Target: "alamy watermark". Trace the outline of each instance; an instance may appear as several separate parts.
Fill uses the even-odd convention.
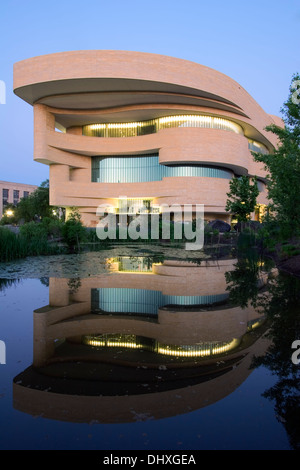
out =
[[[291,86],[291,89],[294,90],[295,90],[292,94],[292,102],[295,104],[299,104],[300,102],[300,80],[294,80]]]
[[[6,346],[4,341],[0,340],[0,364],[6,364]]]
[[[4,81],[2,80],[0,80],[0,104],[6,104],[6,85]]]
[[[291,357],[293,364],[298,365],[300,362],[300,358],[298,357],[300,354],[300,340],[295,340],[292,344],[292,349],[296,349],[293,353]]]
[[[138,208],[134,206],[127,206],[127,197],[121,197],[122,205],[117,214],[114,206],[108,204],[98,206],[97,211],[97,215],[100,219],[97,225],[96,230],[97,235],[100,240],[108,239],[113,240],[117,239],[125,240],[129,238],[132,240],[143,239],[159,240],[161,238],[166,240],[171,238],[171,224],[173,224],[173,237],[177,240],[186,240],[185,247],[186,250],[199,250],[203,248],[204,240],[204,204],[198,204],[194,206],[187,204],[182,205],[176,204],[169,206],[166,204],[162,204],[159,211],[149,211],[149,207],[142,206]],[[131,219],[128,224],[128,215]],[[171,222],[171,214],[173,214],[173,219]]]

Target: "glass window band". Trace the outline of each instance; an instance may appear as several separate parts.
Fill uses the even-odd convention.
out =
[[[230,131],[243,135],[243,130],[240,125],[232,121],[218,117],[201,115],[180,115],[176,116],[169,116],[146,121],[122,123],[107,123],[87,125],[83,126],[82,130],[82,134],[86,136],[105,137],[132,137],[155,133],[162,129],[168,128],[189,127],[218,129]]]
[[[233,175],[231,171],[224,169],[202,165],[166,165],[160,164],[158,154],[147,155],[96,157],[92,157],[92,182],[107,183],[132,183],[158,181],[165,177],[209,177],[231,179]]]

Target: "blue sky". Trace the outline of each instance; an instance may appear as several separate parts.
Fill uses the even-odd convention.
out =
[[[91,0],[87,1],[65,0],[58,2],[48,2],[32,0],[2,0],[0,7],[0,40],[1,48],[0,79],[6,83],[6,105],[0,104],[0,180],[34,184],[39,184],[48,177],[48,167],[33,161],[33,108],[13,94],[13,64],[17,61],[39,55],[71,50],[101,49],[142,51],[167,55],[193,61],[213,68],[231,77],[247,90],[267,113],[280,115],[280,108],[287,97],[292,75],[300,70],[300,0],[254,0],[247,2],[232,0],[188,0],[184,1],[156,0],[147,1],[125,0]]]

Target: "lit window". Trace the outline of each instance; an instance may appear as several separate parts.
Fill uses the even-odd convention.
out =
[[[177,116],[169,116],[146,121],[123,123],[111,123],[95,124],[83,126],[82,134],[86,136],[107,137],[132,137],[155,133],[162,129],[184,127],[209,128],[224,130],[234,132],[239,134],[243,134],[243,130],[240,125],[230,120],[212,116],[198,115],[181,115]]]

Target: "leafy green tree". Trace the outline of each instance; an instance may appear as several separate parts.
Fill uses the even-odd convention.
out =
[[[235,269],[225,273],[225,278],[227,285],[226,289],[229,293],[229,298],[232,303],[244,309],[250,304],[256,307],[257,303],[257,298],[259,293],[260,283],[259,285],[260,265],[256,251],[250,254],[250,250],[246,256],[241,256],[235,265]]]
[[[276,135],[278,139],[279,144],[272,154],[264,154],[252,152],[255,161],[263,163],[268,175],[268,188],[269,208],[273,219],[279,224],[281,236],[287,237],[300,231],[300,193],[299,189],[300,181],[300,98],[295,89],[295,84],[300,84],[300,78],[299,74],[295,74],[292,79],[289,97],[282,107],[281,112],[283,116],[284,128],[274,125],[267,126],[266,130]]]
[[[27,222],[40,220],[44,217],[53,217],[52,208],[49,204],[49,181],[47,180],[42,182],[40,186],[26,198],[22,198],[18,204],[16,208],[16,215],[18,219]]]
[[[87,233],[85,228],[82,223],[80,215],[75,209],[70,215],[62,227],[62,234],[64,242],[68,245],[69,251],[73,252],[80,251],[80,243],[86,239]]]
[[[18,220],[16,214],[16,206],[11,203],[8,203],[3,209],[3,215],[1,219],[0,225],[15,224],[16,224]]]
[[[262,395],[274,403],[275,415],[280,423],[285,427],[292,450],[300,450],[300,385],[299,362],[295,363],[292,358],[293,353],[298,351],[292,347],[295,340],[300,339],[300,317],[299,313],[300,295],[300,279],[294,276],[288,276],[280,272],[279,275],[269,280],[268,287],[262,300],[262,305],[269,327],[266,336],[270,342],[267,352],[261,356],[254,357],[251,368],[263,366],[267,368],[275,379],[275,383],[262,394]]]
[[[230,182],[230,190],[227,194],[228,198],[225,209],[229,212],[233,213],[236,217],[238,221],[243,223],[248,221],[251,213],[255,211],[256,202],[259,192],[257,184],[257,179],[255,176],[252,183],[250,177],[244,175],[240,177],[234,177]]]

